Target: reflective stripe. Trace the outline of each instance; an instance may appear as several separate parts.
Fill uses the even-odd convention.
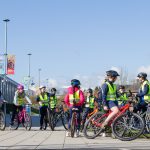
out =
[[[116,100],[117,95],[116,97],[116,90],[117,92],[116,88],[117,89],[115,84],[113,84],[113,88],[109,82],[106,82],[106,83],[108,86],[108,91],[107,95],[106,100],[112,100],[112,101]]]
[[[74,99],[77,104],[80,100],[80,96],[79,93],[80,91],[79,90],[77,91],[73,94],[69,94],[69,98],[70,104],[73,104],[73,100],[74,102]]]

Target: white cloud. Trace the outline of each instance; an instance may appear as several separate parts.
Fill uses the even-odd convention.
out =
[[[120,68],[113,66],[112,65],[111,70],[114,70],[118,72],[119,74],[121,70],[120,69]]]
[[[150,66],[141,66],[138,70],[138,72],[144,72],[148,74],[150,74]]]

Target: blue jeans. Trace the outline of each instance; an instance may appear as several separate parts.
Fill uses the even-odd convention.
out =
[[[84,113],[83,114],[82,121],[85,122],[86,120],[87,115],[92,112],[93,112],[94,109],[92,108],[86,107]]]
[[[80,109],[76,112],[77,114],[77,130],[80,130],[80,124],[81,120],[80,119],[81,107],[79,106],[73,106],[75,107],[70,107],[69,110],[69,114],[70,118],[69,116],[68,129],[72,128],[71,127],[71,123],[72,115],[72,108],[76,108]]]

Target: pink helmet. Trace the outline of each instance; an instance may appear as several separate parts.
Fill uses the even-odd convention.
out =
[[[24,90],[24,86],[19,84],[17,87],[18,90],[22,89],[23,90]]]

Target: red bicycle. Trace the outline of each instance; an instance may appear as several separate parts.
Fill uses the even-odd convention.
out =
[[[126,104],[119,109],[120,111],[110,122],[109,120],[108,127],[109,125],[112,129],[112,132],[116,138],[117,138],[124,141],[128,141],[133,140],[140,136],[143,132],[145,125],[144,121],[140,115],[136,114],[129,110],[133,109],[133,107],[131,104],[131,102],[130,102]],[[104,121],[109,115],[112,112],[110,111],[109,111],[105,113],[99,112],[93,115],[89,118],[85,124],[83,132],[85,137],[89,139],[93,139],[103,132],[103,130],[101,127],[101,126]]]
[[[20,124],[22,124],[23,128],[24,126],[26,130],[30,130],[32,126],[32,120],[30,115],[26,110],[27,107],[28,109],[30,105],[28,104],[24,106],[22,110],[22,111],[17,110],[17,114],[15,116],[14,123],[12,127],[10,128],[16,130],[17,130]]]

